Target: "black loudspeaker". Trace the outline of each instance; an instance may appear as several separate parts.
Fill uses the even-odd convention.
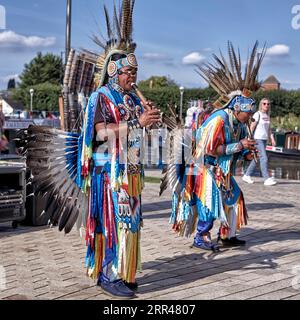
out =
[[[0,156],[0,222],[5,222],[12,221],[15,228],[20,221],[24,220],[26,213],[25,209],[26,193],[26,166],[24,161],[20,157],[8,155]]]
[[[36,191],[34,186],[30,184],[27,187],[26,211],[26,218],[24,222],[27,224],[33,225],[34,226],[38,226],[47,225],[50,217],[51,212],[51,208],[45,212],[46,205],[48,201],[48,195],[44,196],[36,194],[35,191]]]
[[[27,184],[26,189],[27,198],[26,199],[26,218],[23,223],[27,225],[40,226],[47,225],[52,211],[52,206],[45,212],[48,201],[49,195],[44,195],[38,194],[36,186],[32,183],[30,178],[31,174],[30,175],[30,170],[27,170],[26,175]]]

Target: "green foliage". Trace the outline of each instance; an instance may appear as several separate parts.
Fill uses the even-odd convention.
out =
[[[290,91],[284,90],[276,90],[272,91],[259,91],[253,94],[253,98],[256,100],[258,105],[260,100],[264,98],[269,98],[271,102],[271,107],[272,127],[281,130],[295,130],[295,128],[300,129],[300,90],[294,90]],[[168,86],[150,89],[151,88],[139,85],[146,98],[154,102],[154,104],[164,112],[168,113],[167,106],[169,104],[180,106],[180,94],[178,86]],[[188,106],[188,102],[192,100],[199,100],[197,99],[214,101],[218,98],[215,92],[212,88],[208,87],[203,89],[185,89],[184,93],[183,110],[184,115]]]
[[[44,83],[36,85],[29,87],[34,89],[33,102],[33,110],[56,111],[58,111],[58,98],[61,92],[61,88],[60,85],[49,83]],[[13,90],[13,98],[23,103],[27,110],[30,110],[30,94],[29,89],[18,88]]]
[[[35,58],[28,64],[25,64],[24,69],[20,77],[21,81],[19,87],[13,90],[13,98],[22,102],[26,109],[30,111],[30,95],[29,90],[34,88],[33,103],[33,110],[39,110],[58,111],[58,99],[61,92],[61,83],[63,75],[63,63],[60,57],[50,53],[43,55],[39,52]]]
[[[276,129],[279,131],[299,131],[300,129],[300,117],[295,116],[295,115],[291,113],[289,114],[288,114],[283,117],[278,117],[272,118],[271,122],[272,124],[272,128]]]
[[[21,81],[20,88],[23,89],[47,82],[52,84],[57,85],[61,84],[63,75],[63,63],[60,57],[50,53],[43,55],[40,51],[35,58],[28,64],[25,64],[24,69],[20,77]]]
[[[259,91],[253,94],[253,98],[257,101],[257,107],[260,100],[264,98],[270,99],[271,103],[271,117],[275,119],[273,125],[278,128],[293,129],[296,127],[300,128],[299,121],[300,123],[300,90],[293,90],[289,91],[285,90],[276,90],[272,91]],[[146,98],[154,102],[162,111],[166,112],[168,104],[176,104],[179,108],[180,102],[180,95],[179,88],[174,86],[155,88],[151,89],[148,87],[141,89]],[[184,93],[183,110],[184,114],[188,106],[188,102],[192,100],[206,100],[208,99],[213,102],[217,99],[217,95],[213,89],[209,87],[202,89],[185,89]]]
[[[274,90],[272,91],[259,91],[253,95],[254,98],[257,102],[257,106],[262,98],[266,98],[270,99],[271,103],[271,117],[283,117],[291,113],[297,116],[300,116],[300,90],[293,90],[289,91],[285,90]]]
[[[147,89],[154,89],[170,87],[177,87],[177,85],[175,81],[165,76],[153,76],[148,79],[143,81],[140,81],[138,84],[140,89],[141,88],[142,90]]]
[[[154,104],[158,107],[163,111],[166,112],[168,103],[169,104],[180,106],[180,92],[178,87],[164,87],[166,88],[148,89],[141,89],[146,98],[154,102]],[[210,88],[206,88],[204,89],[185,89],[183,97],[183,113],[187,109],[189,101],[194,100],[199,100],[197,99],[205,100],[210,99],[213,101],[216,97],[215,92]]]

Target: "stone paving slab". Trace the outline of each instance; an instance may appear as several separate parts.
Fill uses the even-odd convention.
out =
[[[162,197],[158,197],[158,184],[150,183],[146,185],[143,196],[144,227],[142,233],[142,272],[138,274],[139,289],[136,299],[170,300],[229,299],[281,299],[300,300],[300,207],[299,199],[300,182],[296,181],[279,180],[278,186],[265,187],[260,178],[256,178],[253,185],[244,184],[238,176],[237,180],[243,190],[250,218],[248,225],[241,232],[240,236],[248,241],[245,248],[222,248],[220,253],[205,252],[191,247],[192,239],[181,238],[174,233],[168,223],[171,205],[171,193],[167,190]],[[87,277],[84,266],[85,242],[74,229],[67,237],[55,228],[21,226],[15,230],[7,223],[0,225],[0,299],[21,300],[31,299],[88,300],[101,300],[112,299],[95,286],[95,282]],[[160,172],[156,170],[147,170],[147,176],[160,177]],[[217,238],[218,222],[213,231],[213,237]]]

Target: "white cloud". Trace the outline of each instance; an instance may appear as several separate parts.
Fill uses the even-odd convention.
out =
[[[36,36],[25,36],[21,35],[9,30],[10,31],[5,31],[0,33],[0,48],[40,48],[53,46],[56,42],[56,38],[54,37],[46,37],[44,38]]]
[[[266,56],[271,57],[285,56],[289,55],[290,49],[290,47],[286,45],[282,44],[277,44],[267,49]]]
[[[144,53],[141,57],[141,58],[150,62],[151,63],[161,63],[167,65],[173,65],[173,59],[172,57],[165,54],[159,53]]]
[[[198,52],[193,52],[189,54],[182,58],[182,63],[187,65],[194,64],[198,64],[202,63],[205,59],[205,57]]]

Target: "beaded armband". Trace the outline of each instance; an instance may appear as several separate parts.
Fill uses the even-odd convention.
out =
[[[127,122],[128,128],[129,130],[140,129],[141,127],[140,123],[139,123],[138,119],[135,119]]]
[[[225,150],[224,154],[229,155],[233,155],[233,154],[241,152],[244,148],[242,143],[240,142],[236,143],[234,143],[226,145],[225,146]],[[224,151],[224,146],[223,149]]]

